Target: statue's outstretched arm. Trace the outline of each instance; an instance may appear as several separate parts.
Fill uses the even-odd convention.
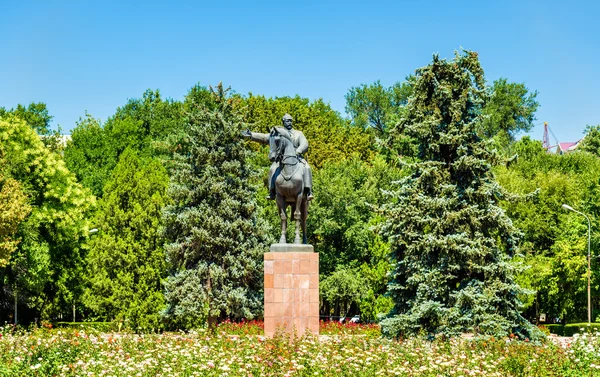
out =
[[[264,134],[260,133],[252,132],[248,130],[245,130],[241,132],[242,136],[253,141],[258,142],[262,144],[269,144],[269,139],[270,135],[268,134]]]

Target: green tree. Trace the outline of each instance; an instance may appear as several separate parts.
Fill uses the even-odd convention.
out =
[[[539,104],[536,99],[538,93],[535,91],[531,93],[527,88],[524,83],[511,83],[505,78],[501,78],[493,82],[493,84],[489,89],[489,98],[482,112],[484,116],[480,124],[479,129],[480,135],[485,138],[494,138],[502,146],[506,146],[515,141],[515,136],[521,132],[527,132],[531,130]]]
[[[353,124],[364,129],[372,127],[380,136],[384,134],[399,121],[405,107],[412,92],[412,87],[410,84],[411,77],[409,77],[406,82],[401,83],[399,82],[390,87],[384,87],[379,80],[374,83],[369,85],[363,84],[357,87],[352,87],[346,95],[346,111],[351,117]]]
[[[540,142],[524,137],[512,146],[519,158],[508,167],[496,167],[496,174],[501,185],[509,191],[522,194],[538,189],[539,193],[534,200],[517,202],[502,201],[501,205],[515,224],[524,234],[520,249],[524,256],[523,262],[531,268],[518,276],[524,287],[536,290],[536,294],[526,300],[525,313],[532,318],[537,317],[539,313],[545,313],[552,318],[558,317],[566,321],[574,321],[587,319],[587,296],[585,290],[587,279],[585,274],[587,247],[587,220],[563,209],[561,204],[568,204],[585,212],[591,217],[592,229],[597,229],[600,212],[598,194],[600,190],[600,157],[583,151],[561,155],[552,154],[545,151]],[[592,231],[592,250],[597,250],[600,240],[597,233]],[[592,277],[592,285],[595,292],[600,281],[593,272]],[[598,266],[591,265],[596,270]]]
[[[377,235],[369,229],[378,220],[371,206],[383,204],[383,196],[379,188],[388,186],[393,179],[400,177],[400,172],[388,167],[383,159],[375,158],[371,163],[363,162],[357,159],[346,160],[335,163],[328,163],[314,175],[315,187],[315,194],[318,198],[310,208],[310,218],[309,225],[310,241],[320,253],[320,273],[327,275],[333,273],[339,265],[348,265],[352,263],[373,263],[370,247],[376,244]]]
[[[18,235],[21,241],[12,255],[8,266],[0,270],[1,298],[2,302],[11,302],[17,288],[20,303],[28,308],[21,318],[47,318],[70,311],[74,293],[81,285],[77,274],[82,265],[83,251],[81,247],[81,239],[88,233],[89,225],[88,217],[95,204],[94,198],[76,182],[75,176],[69,172],[59,154],[53,153],[46,148],[34,130],[23,121],[13,115],[0,119],[0,157],[4,162],[3,171],[6,176],[18,181],[24,194],[28,197],[32,208],[31,213],[20,225]]]
[[[323,299],[330,303],[333,308],[333,312],[328,314],[332,314],[337,317],[341,315],[345,316],[349,315],[352,305],[358,306],[366,294],[366,282],[357,269],[353,269],[346,266],[339,266],[338,269],[324,279],[320,285],[320,294]]]
[[[524,291],[515,283],[515,276],[519,270],[509,256],[516,254],[519,233],[497,203],[504,193],[495,180],[491,167],[497,160],[477,134],[481,119],[481,112],[487,98],[483,72],[476,53],[466,51],[457,55],[453,61],[445,61],[435,55],[431,64],[416,71],[414,92],[408,104],[407,115],[399,125],[402,131],[415,139],[419,146],[419,162],[412,164],[412,174],[398,182],[396,188],[389,192],[389,203],[382,208],[387,220],[382,228],[392,244],[392,255],[395,261],[388,288],[395,304],[391,315],[381,322],[383,334],[396,336],[424,331],[431,336],[440,333],[452,336],[465,332],[506,336],[513,333],[522,338],[537,338],[539,333],[520,313],[519,293]]]
[[[132,148],[140,158],[146,158],[162,155],[167,152],[164,147],[165,140],[171,135],[180,132],[179,128],[182,123],[182,103],[166,99],[162,99],[158,91],[147,90],[141,99],[131,99],[103,124],[98,120],[87,114],[77,122],[76,126],[72,133],[72,141],[68,143],[64,153],[68,168],[73,171],[85,187],[90,188],[96,197],[101,197],[103,193],[103,188],[119,160],[120,155],[128,148]]]
[[[580,149],[595,154],[596,156],[600,156],[600,125],[593,126],[587,125],[585,131],[585,136],[582,143]]]
[[[41,102],[39,103],[31,103],[26,107],[20,104],[18,104],[16,108],[8,110],[0,106],[0,117],[11,115],[13,115],[21,119],[33,129],[40,136],[42,141],[46,147],[53,151],[60,152],[64,151],[64,143],[62,139],[60,125],[56,130],[52,130],[50,126],[53,117],[49,113],[46,104]]]
[[[111,128],[111,122],[124,121],[122,120],[132,119],[140,123],[140,129],[146,134],[150,136],[152,141],[157,141],[165,139],[171,134],[178,131],[182,125],[183,105],[181,102],[163,98],[158,90],[154,91],[149,89],[143,93],[142,98],[129,100],[126,105],[118,108],[115,114],[107,123],[106,128]],[[143,145],[143,147],[149,147],[152,145]]]
[[[241,132],[245,127],[239,114],[235,111],[237,98],[228,97],[226,92],[220,84],[212,95],[215,105],[212,110],[201,103],[190,106],[190,111],[187,115],[185,140],[173,141],[179,148],[174,157],[169,194],[173,201],[172,205],[167,206],[164,213],[166,245],[165,250],[171,273],[166,281],[166,296],[167,307],[163,315],[174,326],[185,328],[202,325],[207,319],[210,328],[214,328],[218,320],[226,318],[240,319],[260,317],[262,313],[262,256],[266,249],[267,233],[265,223],[257,217],[256,190],[251,183],[257,172],[250,162],[252,152],[245,144],[241,137]]]
[[[31,103],[26,107],[20,104],[18,104],[16,108],[7,110],[3,107],[0,107],[0,117],[12,114],[23,120],[40,135],[47,135],[51,133],[50,124],[53,117],[49,114],[46,104],[41,102],[39,103]]]
[[[31,211],[31,207],[27,202],[27,197],[22,191],[19,182],[10,178],[4,177],[0,168],[0,268],[6,267],[9,261],[11,255],[17,248],[20,241],[17,236],[18,227],[23,220],[28,216]],[[0,165],[4,163],[0,157]]]
[[[79,181],[85,187],[89,188],[96,197],[102,197],[104,183],[114,167],[110,144],[107,140],[107,136],[101,124],[100,120],[94,119],[90,114],[86,114],[85,118],[80,118],[74,130],[72,131],[71,140],[67,145],[64,154],[65,161],[69,169],[75,173]]]
[[[340,309],[346,315],[350,309],[354,313],[361,312],[364,320],[376,320],[376,301],[386,292],[387,276],[391,266],[388,257],[388,245],[370,229],[382,220],[372,208],[383,203],[384,198],[380,189],[401,176],[401,172],[390,166],[379,156],[368,162],[364,162],[356,158],[334,162],[328,162],[314,174],[316,200],[311,205],[308,223],[309,240],[320,253],[320,277],[323,282],[336,280],[332,276],[341,272],[354,274],[361,282],[361,288],[365,291],[358,296],[353,292],[343,292],[344,288],[350,285],[337,286],[333,283],[322,288],[322,314],[340,316]],[[361,297],[359,300],[343,302],[355,305],[351,308],[337,300],[340,295]],[[335,289],[333,296],[326,291],[327,286]]]
[[[133,150],[128,148],[121,155],[119,161],[105,187],[103,197],[100,202],[96,223],[101,232],[93,241],[87,257],[87,278],[88,286],[84,298],[85,305],[104,320],[116,320],[125,321],[126,326],[135,330],[145,330],[160,328],[159,313],[164,307],[161,280],[166,274],[165,258],[159,234],[161,212],[167,201],[167,188],[169,179],[165,170],[157,160],[141,160]]]

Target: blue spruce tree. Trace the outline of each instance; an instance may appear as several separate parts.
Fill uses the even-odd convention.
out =
[[[262,262],[267,243],[266,223],[258,217],[255,186],[257,170],[250,161],[253,152],[246,147],[240,134],[244,127],[241,116],[235,110],[235,97],[229,96],[220,84],[208,97],[195,95],[192,91],[186,100],[187,122],[184,133],[174,145],[176,151],[172,165],[171,183],[168,191],[173,203],[164,211],[165,229],[164,234],[168,241],[165,248],[170,274],[166,281],[166,309],[163,314],[173,327],[186,328],[208,324],[211,329],[222,319],[250,319],[262,316],[263,306],[262,289],[263,285]]]
[[[394,337],[424,332],[430,336],[441,334],[452,336],[465,332],[503,336],[514,334],[522,338],[536,338],[540,334],[520,313],[519,294],[524,292],[514,281],[519,268],[510,258],[516,253],[520,234],[498,204],[504,193],[494,178],[492,167],[500,159],[477,134],[487,97],[483,72],[476,53],[467,51],[448,61],[435,57],[430,65],[417,70],[413,93],[407,106],[407,112],[390,136],[412,137],[418,144],[418,162],[408,166],[413,173],[397,183],[396,188],[388,192],[390,201],[383,209],[388,219],[382,230],[390,238],[395,265],[391,273],[388,289],[395,303],[394,310],[381,322],[383,334]]]

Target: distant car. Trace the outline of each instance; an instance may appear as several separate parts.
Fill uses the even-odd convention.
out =
[[[360,321],[360,316],[358,315],[356,315],[352,317],[348,322],[353,323],[359,323]]]

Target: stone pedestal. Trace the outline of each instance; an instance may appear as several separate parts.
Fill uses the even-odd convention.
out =
[[[301,337],[308,329],[312,334],[319,335],[319,254],[314,252],[313,245],[281,244],[275,244],[270,247],[270,252],[264,254],[264,330],[266,336],[273,336],[279,327],[290,333],[294,331]]]

